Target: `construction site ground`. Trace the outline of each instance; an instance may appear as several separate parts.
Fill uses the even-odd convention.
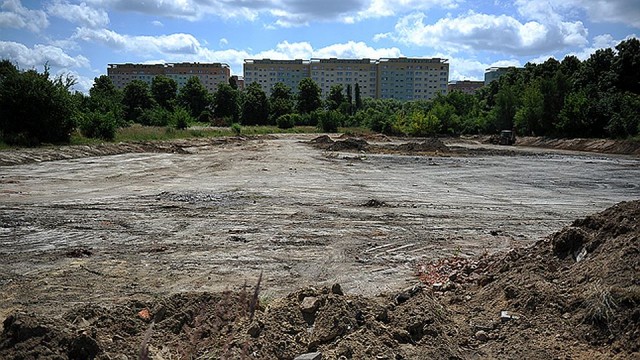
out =
[[[593,330],[588,338],[571,336],[571,304],[540,295],[533,300],[526,279],[505,280],[492,296],[479,294],[499,276],[483,281],[487,273],[472,274],[478,268],[506,261],[503,254],[519,254],[510,260],[533,275],[525,252],[542,264],[565,250],[549,237],[575,221],[624,201],[640,199],[640,158],[636,155],[618,155],[521,146],[495,146],[473,139],[424,140],[377,137],[356,140],[336,136],[319,138],[311,134],[183,140],[154,143],[121,144],[0,151],[0,170],[0,320],[6,318],[0,344],[0,358],[31,358],[19,344],[44,336],[33,328],[47,328],[49,339],[66,338],[58,348],[39,349],[32,358],[62,357],[135,358],[150,323],[141,310],[188,312],[191,316],[162,328],[148,341],[153,357],[166,359],[196,355],[234,358],[291,358],[309,351],[323,351],[325,358],[523,358],[637,357],[638,320],[621,327],[626,335],[611,339]],[[497,326],[506,303],[493,303],[510,284],[517,288],[506,299],[523,303],[515,311],[549,308],[549,302],[562,304],[557,317],[567,320],[567,328],[536,329],[535,320],[513,320],[527,339],[505,346],[508,331]],[[207,330],[224,341],[196,347],[192,335],[203,308],[221,306],[234,315],[216,322],[225,322],[225,334]],[[455,284],[443,290],[432,276],[443,267],[429,268],[440,259],[448,259],[462,267],[474,263],[467,280],[442,278]],[[628,287],[637,285],[638,238],[628,240],[632,256]],[[262,272],[256,319],[243,306]],[[578,247],[566,245],[566,258],[576,265],[575,253],[588,243],[584,235]],[[363,328],[378,336],[341,344]],[[326,306],[331,315],[321,335],[307,329],[322,329],[320,311]],[[277,337],[264,339],[271,320],[280,331]],[[420,347],[430,336],[442,343]],[[417,328],[404,326],[417,317],[422,319]],[[531,250],[534,243],[548,244],[546,250]],[[266,313],[281,308],[277,321]],[[305,298],[315,298],[316,304],[301,305]],[[582,317],[573,324],[594,325]],[[612,292],[611,286],[600,283],[600,290]],[[353,324],[341,322],[343,317],[354,317]],[[384,329],[371,325],[376,321],[386,324]],[[612,309],[625,307],[615,300]],[[422,275],[424,287],[415,288]],[[622,215],[614,215],[613,228]],[[545,292],[534,285],[537,294]]]

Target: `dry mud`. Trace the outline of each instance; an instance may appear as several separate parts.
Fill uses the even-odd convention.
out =
[[[139,152],[42,162],[0,167],[0,318],[22,311],[58,316],[88,304],[115,306],[148,303],[171,294],[238,289],[247,281],[252,285],[262,270],[261,296],[264,303],[305,286],[321,287],[340,282],[343,291],[357,297],[339,306],[353,309],[352,301],[361,301],[361,311],[377,312],[372,301],[358,297],[395,292],[415,283],[419,266],[442,257],[460,256],[466,258],[485,253],[495,253],[529,245],[581,217],[620,202],[640,198],[640,159],[634,158],[514,147],[507,151],[477,144],[455,144],[471,151],[431,154],[424,147],[387,144],[394,151],[358,152],[325,151],[309,145],[310,136],[296,135],[237,141],[183,143],[179,151]],[[324,291],[306,290],[321,302],[337,301]],[[405,334],[385,333],[390,340],[410,343]],[[433,356],[463,356],[457,346]],[[288,358],[310,346],[299,346],[281,357]],[[432,336],[454,337],[443,328]]]

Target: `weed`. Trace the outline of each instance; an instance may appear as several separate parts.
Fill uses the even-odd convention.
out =
[[[596,325],[600,327],[609,329],[611,324],[615,317],[618,307],[617,303],[612,295],[610,288],[605,288],[600,282],[596,282],[585,293],[584,306],[586,310],[586,314],[583,320],[586,323]]]

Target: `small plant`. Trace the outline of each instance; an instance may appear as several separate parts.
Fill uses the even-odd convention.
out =
[[[174,128],[182,130],[187,128],[192,121],[192,119],[189,113],[186,109],[182,108],[176,108],[172,114],[171,118],[171,122]]]
[[[295,125],[295,119],[293,115],[291,114],[286,114],[281,116],[276,120],[276,121],[278,128],[283,129],[289,129],[294,127]]]
[[[242,132],[242,128],[240,124],[238,123],[234,123],[231,125],[231,129],[233,133],[237,136],[240,136]]]
[[[608,329],[616,314],[618,306],[610,290],[610,289],[603,287],[600,282],[596,282],[585,294],[584,306],[586,310],[586,314],[584,318],[584,322],[599,326],[599,327]]]

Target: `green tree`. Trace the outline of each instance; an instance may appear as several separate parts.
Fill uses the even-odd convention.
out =
[[[176,81],[166,76],[162,75],[158,75],[153,78],[151,86],[151,92],[154,99],[160,107],[166,110],[172,111],[177,97],[178,85]]]
[[[307,114],[312,112],[318,109],[322,106],[321,99],[321,90],[319,86],[310,78],[303,78],[298,85],[298,94],[297,109],[300,114]]]
[[[536,81],[525,88],[521,100],[522,105],[516,112],[514,117],[516,130],[519,134],[526,135],[539,135],[542,129],[541,130],[542,119],[544,115],[544,97],[540,89],[539,82]]]
[[[96,125],[101,119],[109,123],[104,125],[105,130],[111,126],[111,122],[115,121],[115,127],[124,126],[126,123],[124,116],[122,100],[122,92],[116,88],[111,79],[107,75],[102,75],[94,79],[94,83],[89,92],[89,97],[84,99],[82,109],[85,113],[96,112],[101,115],[111,114],[108,116],[103,116],[93,115],[89,117],[92,120],[88,123]],[[109,134],[108,130],[103,131],[97,131],[101,133]],[[99,136],[104,139],[109,139],[109,136],[103,136]]]
[[[291,93],[291,89],[283,83],[279,82],[273,86],[269,100],[270,108],[270,118],[272,123],[278,119],[283,115],[293,113],[294,104],[293,97]]]
[[[340,84],[336,84],[331,86],[329,94],[326,102],[328,110],[338,110],[345,101],[345,97],[343,93],[343,86]]]
[[[356,83],[354,89],[355,107],[356,111],[361,109],[363,106],[361,95],[361,91],[360,88],[359,83]]]
[[[179,105],[185,108],[189,111],[191,117],[195,118],[199,117],[201,113],[207,109],[211,102],[211,96],[198,77],[194,76],[188,79],[186,84],[180,89],[177,99]]]
[[[123,92],[122,102],[124,113],[124,118],[129,121],[140,122],[142,116],[145,111],[153,108],[155,104],[150,92],[148,84],[141,80],[133,80],[126,85]]]
[[[0,108],[2,112],[0,119],[0,134],[5,142],[20,145],[36,145],[42,142],[55,143],[64,143],[70,140],[71,133],[75,126],[74,118],[78,110],[69,90],[74,83],[72,78],[59,77],[53,80],[49,79],[49,70],[46,65],[43,73],[38,73],[35,69],[22,72],[9,63],[3,61],[1,66],[0,89]]]
[[[589,102],[586,91],[582,90],[571,93],[565,98],[564,105],[559,116],[559,120],[556,124],[556,133],[563,136],[572,137],[590,137],[593,131],[590,115],[589,117]]]
[[[248,86],[246,90],[242,108],[242,116],[241,123],[244,125],[265,125],[268,123],[269,115],[269,103],[266,95],[259,83],[254,82]]]
[[[613,68],[617,74],[617,85],[620,90],[624,91],[628,91],[636,94],[640,94],[640,40],[637,38],[630,38],[630,39],[623,41],[616,46],[617,54],[614,59]]]
[[[240,116],[240,106],[239,102],[240,98],[239,91],[232,88],[228,83],[220,83],[213,97],[214,116],[218,118],[228,119],[233,123],[238,123]]]

